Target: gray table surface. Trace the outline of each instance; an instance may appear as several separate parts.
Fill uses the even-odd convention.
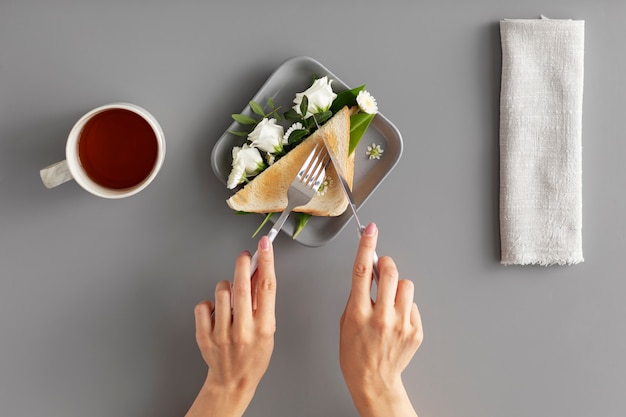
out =
[[[393,255],[404,277],[413,278],[425,328],[425,340],[403,378],[420,416],[508,417],[545,416],[623,416],[626,409],[625,247],[624,138],[626,3],[615,0],[443,1],[411,5],[409,1],[359,2],[62,1],[2,0],[0,12],[0,416],[183,416],[207,372],[194,341],[193,307],[200,299],[211,298],[216,281],[231,278],[233,261],[240,250],[255,248],[250,236],[260,218],[234,216],[224,203],[229,193],[210,171],[211,146],[273,70],[290,56],[306,55],[318,59],[349,85],[367,84],[382,111],[403,132],[404,152],[399,164],[361,210],[363,219],[376,221],[380,229],[379,253]],[[498,21],[503,18],[534,18],[540,16],[586,20],[583,138],[584,264],[568,267],[504,267],[499,264],[498,179],[498,115],[501,56]],[[356,416],[338,366],[338,322],[347,297],[356,238],[351,226],[324,247],[306,248],[281,235],[275,243],[279,281],[276,345],[272,361],[247,416]],[[72,182],[50,191],[41,185],[38,169],[64,158],[63,143],[74,121],[88,109],[113,101],[129,101],[148,108],[164,126],[168,148],[165,164],[155,182],[137,196],[115,202],[91,196]]]

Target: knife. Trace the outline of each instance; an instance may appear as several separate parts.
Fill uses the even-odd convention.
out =
[[[352,193],[343,173],[341,166],[337,163],[336,158],[330,150],[328,144],[328,142],[314,114],[313,118],[316,126],[321,136],[336,172],[343,191],[347,199],[357,226],[359,237],[363,234],[365,227],[360,221],[357,214],[357,210]],[[379,279],[378,260],[378,256],[375,250],[374,252],[373,259],[373,274],[377,284]]]

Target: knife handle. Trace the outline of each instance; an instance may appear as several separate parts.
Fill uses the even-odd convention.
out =
[[[376,252],[377,251],[374,251],[373,258],[373,274],[376,284],[378,284],[379,280],[379,276],[378,262],[379,258]]]

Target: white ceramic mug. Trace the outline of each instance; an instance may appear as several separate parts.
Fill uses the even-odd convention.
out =
[[[44,168],[40,172],[41,179],[47,188],[53,188],[68,181],[73,179],[84,189],[97,196],[113,199],[127,197],[135,194],[147,187],[157,175],[163,163],[165,155],[165,141],[163,132],[157,120],[146,110],[133,104],[125,103],[112,103],[94,109],[82,116],[71,129],[66,144],[66,159]],[[110,187],[97,182],[87,172],[84,167],[79,154],[79,146],[84,129],[95,117],[114,110],[124,110],[129,111],[139,116],[151,127],[156,143],[156,157],[151,168],[144,178],[137,183],[124,188]]]

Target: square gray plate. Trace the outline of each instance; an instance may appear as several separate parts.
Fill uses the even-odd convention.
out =
[[[402,151],[402,140],[399,130],[379,112],[363,136],[355,152],[355,169],[353,187],[353,194],[356,206],[361,207],[399,161]],[[327,76],[334,80],[332,86],[335,93],[351,88],[316,60],[308,57],[296,57],[288,60],[276,69],[252,99],[264,107],[269,97],[273,97],[275,104],[285,111],[293,106],[293,100],[296,93],[306,90],[311,84],[314,76]],[[342,215],[335,217],[312,217],[304,229],[294,240],[304,245],[312,247],[322,246],[337,236],[354,216],[348,208]],[[231,134],[226,131],[218,140],[212,151],[211,164],[215,174],[225,185],[231,169],[232,159],[231,152],[233,146],[240,146],[246,139]],[[380,145],[384,151],[380,160],[369,160],[366,154],[367,146],[373,143]],[[295,228],[295,223],[291,217],[281,230],[291,236]],[[241,114],[255,116],[247,104]],[[242,130],[240,126],[234,121],[227,130]],[[353,225],[355,235],[357,226]]]

